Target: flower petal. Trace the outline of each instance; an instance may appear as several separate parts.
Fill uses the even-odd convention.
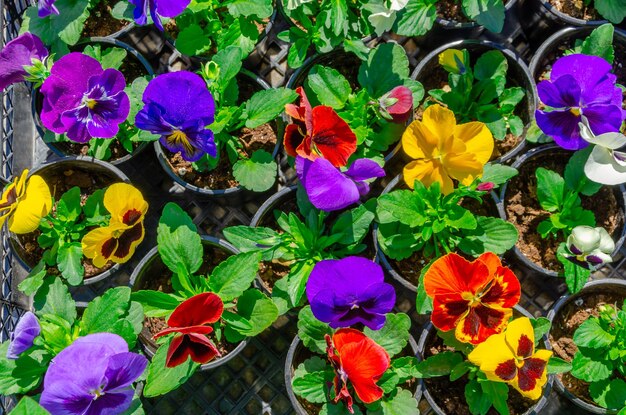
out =
[[[567,150],[577,150],[586,147],[588,144],[580,135],[578,124],[581,118],[568,110],[555,110],[548,112],[537,110],[535,114],[537,124],[542,131],[547,135],[553,138],[558,145]]]
[[[517,304],[518,304],[521,297],[521,286],[516,276],[509,268],[503,267],[499,267],[494,273],[489,273],[494,276],[488,288],[481,298],[481,303],[488,306],[495,306],[505,308],[511,308]]]
[[[480,172],[474,174],[476,175],[482,173],[482,166],[489,161],[493,152],[494,144],[494,139],[492,134],[486,124],[479,122],[471,122],[460,125],[457,125],[454,131],[454,137],[458,140],[460,140],[465,143],[465,151],[473,155],[477,162],[481,164]]]
[[[428,107],[423,113],[422,122],[425,128],[429,130],[437,139],[438,142],[445,142],[447,139],[455,134],[456,120],[454,113],[450,110],[440,105],[436,104]]]
[[[584,171],[587,178],[595,182],[607,185],[618,185],[626,182],[626,167],[617,161],[613,156],[611,151],[599,145],[595,145],[592,151],[584,166]]]
[[[385,173],[384,169],[377,163],[370,159],[362,158],[354,161],[345,173],[345,174],[351,178],[355,181],[363,181],[368,180],[373,178],[384,177]]]
[[[434,326],[443,331],[449,331],[455,329],[459,323],[459,321],[467,316],[469,309],[469,301],[463,299],[460,294],[445,294],[443,295],[439,295],[433,298],[433,309],[431,317],[431,320]]]
[[[468,360],[479,367],[489,380],[502,382],[506,382],[510,380],[510,370],[504,370],[508,367],[511,360],[515,361],[515,356],[506,344],[504,333],[492,335],[483,342],[477,345],[474,349],[468,356]]]
[[[94,396],[77,384],[67,381],[60,381],[45,386],[38,403],[51,414],[58,414],[67,415],[84,414],[89,408],[93,401]]]
[[[167,322],[169,327],[180,327],[182,328],[191,326],[211,324],[219,320],[222,314],[224,306],[220,297],[213,293],[204,293],[193,296],[181,303],[172,313]]]
[[[455,336],[459,341],[474,344],[478,344],[493,335],[502,331],[506,326],[508,321],[512,315],[512,310],[509,308],[502,308],[495,306],[489,307],[479,303],[477,305],[470,307],[469,312],[456,327]]]
[[[311,202],[316,208],[327,211],[340,210],[360,201],[360,193],[355,183],[336,168],[327,160],[322,158],[311,161],[301,157],[296,158],[296,169],[300,180]]]
[[[310,132],[312,145],[315,146],[314,151],[316,150],[335,167],[341,167],[346,165],[349,158],[356,150],[356,136],[347,123],[337,114],[333,108],[326,106],[318,106],[312,109],[313,125]]]
[[[536,86],[541,100],[547,106],[557,109],[568,109],[572,107],[576,108],[581,106],[581,89],[576,80],[572,75],[566,74],[552,82],[550,81],[542,81]]]
[[[478,260],[471,262],[455,253],[450,253],[436,260],[424,275],[424,288],[427,294],[431,297],[436,297],[440,295],[453,294],[460,294],[465,292],[474,293],[478,293],[492,278],[489,273],[489,269],[482,261]]]
[[[35,231],[38,227],[42,218],[48,214],[52,206],[52,197],[48,186],[42,177],[37,175],[34,175],[27,179],[25,194],[18,200],[13,213],[9,220],[9,230],[17,234],[25,234]]]
[[[152,0],[156,5],[156,9],[157,13],[161,16],[170,18],[174,18],[182,14],[189,4],[190,4],[191,0]]]
[[[430,131],[422,121],[414,120],[409,126],[402,135],[402,147],[405,153],[410,157],[414,159],[419,159],[430,158],[434,152],[438,147],[440,138]]]
[[[547,383],[547,365],[549,360],[552,355],[552,351],[544,350],[538,350],[532,357],[525,360],[523,366],[519,369],[517,382],[512,385],[524,396],[530,399],[535,400],[539,399],[542,393],[543,386]]]
[[[122,225],[131,226],[142,220],[148,209],[148,204],[145,200],[141,192],[135,187],[126,183],[116,183],[109,186],[106,190],[103,199],[103,203],[105,207],[111,214],[111,223],[124,224]]]
[[[144,372],[149,362],[145,357],[136,353],[128,352],[113,355],[109,359],[105,375],[107,382],[103,391],[111,392],[128,387],[140,377]]]
[[[534,349],[534,330],[529,318],[525,317],[520,317],[509,323],[505,335],[506,342],[512,353],[521,358],[526,358],[531,356]]]

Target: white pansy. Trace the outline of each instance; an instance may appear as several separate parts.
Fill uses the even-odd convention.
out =
[[[287,3],[286,8],[289,10],[294,10],[296,9],[303,4],[310,2],[314,0],[288,0]]]
[[[384,4],[380,3],[370,3],[364,6],[371,13],[368,19],[374,28],[375,33],[379,36],[392,29],[394,23],[396,19],[396,11],[391,10],[387,8]]]
[[[569,252],[566,257],[576,263],[592,270],[613,261],[611,255],[615,249],[615,244],[612,238],[604,228],[581,225],[574,228],[567,240],[566,247]]]
[[[409,0],[391,0],[390,3],[390,10],[395,11],[399,11],[406,7],[407,3],[408,5]]]
[[[595,145],[584,167],[585,174],[591,180],[595,182],[607,185],[615,185],[626,183],[626,152],[615,151],[626,145],[626,136],[618,132],[614,133],[607,133],[595,136],[588,125],[588,120],[583,116],[582,118],[583,122],[579,123],[581,137],[590,143]]]

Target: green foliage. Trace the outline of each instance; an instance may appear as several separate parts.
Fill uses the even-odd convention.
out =
[[[448,82],[451,90],[435,89],[428,91],[429,95],[437,101],[444,103],[455,115],[458,123],[477,121],[484,122],[497,140],[503,140],[508,132],[516,136],[522,135],[524,126],[522,120],[516,114],[516,109],[527,93],[520,87],[507,87],[508,75],[508,62],[504,54],[498,50],[488,51],[480,56],[472,69],[468,51],[464,49],[463,70],[449,73]],[[436,101],[426,101],[426,106],[431,105]]]
[[[614,27],[610,24],[605,24],[593,30],[587,38],[577,40],[573,49],[566,51],[565,55],[578,53],[587,55],[598,56],[613,64],[615,56],[613,44],[614,34]],[[595,3],[598,4],[597,0]]]
[[[169,368],[165,365],[169,344],[172,340],[170,339],[159,347],[154,355],[148,368],[146,383],[142,393],[146,397],[153,397],[161,395],[171,391],[186,382],[197,369],[200,365],[189,359],[183,363],[173,368]]]

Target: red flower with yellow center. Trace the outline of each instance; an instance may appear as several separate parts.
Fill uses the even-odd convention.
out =
[[[101,268],[109,261],[120,263],[127,262],[133,255],[137,246],[143,241],[145,235],[144,222],[145,215],[148,209],[148,205],[139,190],[126,183],[117,183],[110,186],[105,193],[103,203],[105,207],[112,215],[108,226],[95,229],[86,234],[82,240],[82,247],[84,255],[91,259],[95,266]]]
[[[285,128],[284,144],[287,154],[294,157],[298,155],[311,160],[321,157],[327,160],[336,167],[342,167],[346,165],[350,156],[356,151],[357,140],[354,133],[346,122],[337,114],[333,108],[326,106],[319,106],[312,108],[302,87],[298,87],[296,91],[300,96],[300,105],[290,104],[286,105],[285,110],[294,122]]]
[[[526,397],[535,400],[541,396],[543,387],[547,381],[547,365],[553,351],[534,349],[534,331],[530,319],[523,317],[510,322],[504,333],[493,335],[474,349],[468,356],[469,361],[478,366],[489,380],[508,383]]]
[[[376,383],[390,366],[390,358],[385,349],[361,332],[355,329],[345,328],[335,332],[332,337],[326,334],[327,350],[328,358],[336,373],[334,380],[335,395],[334,402],[343,401],[350,412],[354,414],[353,405],[353,399],[348,389],[348,380],[353,387],[356,394],[361,401],[366,404],[372,403],[380,399],[383,395],[383,390]]]
[[[424,288],[428,296],[433,299],[433,310],[431,318],[433,325],[443,331],[455,330],[455,336],[461,342],[479,344],[492,335],[502,331],[512,315],[512,307],[518,303],[521,295],[520,283],[515,275],[509,268],[503,267],[499,258],[495,254],[487,252],[471,262],[456,254],[450,253],[434,262],[424,276]]]

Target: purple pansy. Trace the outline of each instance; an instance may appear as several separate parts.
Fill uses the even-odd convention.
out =
[[[136,127],[161,136],[159,143],[173,153],[181,152],[182,157],[188,161],[197,161],[205,154],[215,157],[217,153],[213,132],[205,127],[214,122],[215,108],[215,102],[203,79],[197,74],[185,71],[162,74],[150,81],[143,95],[144,108],[136,115]]]
[[[28,74],[24,67],[33,65],[33,60],[43,60],[48,56],[48,52],[43,43],[38,37],[30,33],[26,32],[6,44],[4,48],[0,51],[0,90],[3,90],[10,85],[15,83],[22,82]]]
[[[588,143],[581,137],[579,127],[583,115],[587,118],[590,127],[594,134],[599,135],[605,133],[619,131],[626,114],[622,109],[622,92],[616,85],[616,76],[611,73],[611,64],[600,57],[577,54],[562,57],[556,61],[551,71],[550,80],[544,80],[537,85],[540,100],[547,106],[552,108],[548,111],[536,110],[536,122],[544,133],[554,139],[556,143],[565,149],[576,150],[586,147]]]
[[[352,256],[339,260],[324,260],[317,263],[311,273],[306,286],[306,293],[314,316],[319,320],[329,324],[331,328],[349,327],[357,323],[361,323],[373,330],[379,330],[385,325],[386,316],[394,307],[396,296],[393,286],[384,282],[384,276],[382,268],[373,261],[360,257]]]
[[[334,166],[326,159],[318,158],[313,161],[300,157],[296,157],[296,168],[298,176],[312,204],[320,210],[328,211],[341,210],[359,201],[361,196],[366,195],[370,189],[366,180],[385,176],[385,172],[375,161],[368,159],[356,159],[347,171],[343,172]]]
[[[41,88],[44,99],[43,108],[40,116],[42,124],[51,131],[60,134],[65,133],[70,140],[81,143],[87,142],[93,138],[113,138],[119,131],[119,124],[125,121],[130,111],[130,99],[124,91],[126,84],[124,77],[121,72],[115,69],[103,69],[100,63],[95,59],[84,54],[75,52],[64,56],[52,65],[50,76],[45,80]]]
[[[191,0],[128,0],[131,4],[135,5],[134,16],[135,22],[140,25],[145,25],[147,21],[148,12],[159,30],[163,31],[164,29],[160,19],[161,17],[174,18],[180,15],[186,8],[189,4]]]
[[[10,337],[10,343],[7,350],[7,359],[17,359],[20,354],[32,347],[35,338],[40,334],[41,328],[35,315],[31,312],[26,312],[20,319]]]
[[[39,0],[38,3],[38,17],[43,18],[49,16],[50,14],[54,14],[58,15],[60,14],[58,9],[57,8],[54,4],[56,0]]]
[[[109,333],[97,333],[78,338],[69,346],[61,351],[51,362],[44,379],[44,389],[41,395],[40,404],[53,415],[105,414],[110,415],[121,414],[128,409],[133,399],[134,391],[131,384],[143,374],[148,362],[144,356],[128,351],[128,346],[125,340],[117,335]]]

